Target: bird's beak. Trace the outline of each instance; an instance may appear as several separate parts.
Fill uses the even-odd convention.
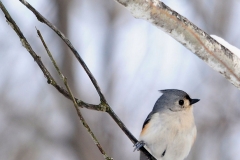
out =
[[[191,105],[198,102],[199,101],[201,100],[199,99],[191,99],[190,101],[190,105]]]

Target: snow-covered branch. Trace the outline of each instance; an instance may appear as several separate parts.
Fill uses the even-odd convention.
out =
[[[240,58],[235,54],[225,47],[219,43],[205,32],[199,28],[191,22],[186,18],[182,16],[167,6],[162,2],[158,0],[116,0],[130,11],[134,17],[144,19],[150,22],[158,27],[171,36],[207,63],[211,67],[223,75],[234,85],[240,89]]]

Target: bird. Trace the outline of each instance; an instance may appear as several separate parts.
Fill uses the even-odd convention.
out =
[[[135,147],[134,151],[144,147],[158,160],[184,160],[188,155],[196,138],[197,133],[196,126],[194,121],[193,108],[193,104],[197,103],[201,99],[191,99],[189,95],[185,92],[181,90],[175,89],[166,89],[164,90],[159,90],[162,94],[155,104],[152,110],[147,117],[143,124],[142,129],[139,140],[134,146]],[[148,158],[141,152],[140,155],[140,160],[144,160]]]

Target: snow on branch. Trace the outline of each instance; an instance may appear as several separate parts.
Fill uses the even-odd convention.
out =
[[[230,44],[226,41],[220,37],[219,37],[215,35],[211,35],[212,39],[213,38],[225,47],[227,48],[234,54],[239,58],[240,58],[240,49],[239,49],[236,47]]]
[[[211,67],[223,75],[235,86],[240,89],[240,58],[233,53],[228,49],[219,43],[217,41],[195,25],[186,18],[182,16],[167,6],[162,2],[158,0],[116,0],[130,11],[134,17],[144,19],[148,21],[164,31],[175,39],[204,61]]]

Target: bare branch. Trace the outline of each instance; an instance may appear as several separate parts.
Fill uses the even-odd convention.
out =
[[[17,25],[8,12],[0,0],[0,7],[4,14],[8,23],[16,33],[19,37],[22,44],[27,50],[31,55],[42,71],[44,75],[47,79],[47,82],[53,86],[61,93],[66,97],[69,99],[71,99],[71,98],[68,92],[60,86],[59,86],[51,75],[50,73],[44,65],[41,60],[41,57],[36,54],[29,43],[28,42],[23,34]],[[94,110],[102,111],[106,110],[101,106],[99,105],[89,104],[75,98],[79,106]]]
[[[106,160],[113,160],[113,158],[109,157],[106,153],[103,148],[100,144],[93,132],[91,130],[89,126],[82,115],[79,108],[78,107],[73,95],[67,82],[67,78],[64,76],[63,75],[61,72],[60,74],[63,79],[65,85],[72,98],[73,104],[74,102],[74,106],[77,112],[79,118],[83,125],[86,129],[90,135],[97,147],[103,156]]]
[[[67,79],[62,73],[59,68],[51,53],[46,44],[39,30],[37,29],[36,29],[39,36],[46,50],[48,55],[52,62],[59,75],[63,81],[65,86],[70,94],[72,101],[76,110],[78,116],[83,125],[86,129],[90,135],[97,147],[102,154],[106,160],[113,160],[113,158],[109,157],[106,153],[94,134],[82,115],[74,97],[72,92],[68,84]]]
[[[26,1],[24,0],[20,0],[28,9],[32,11],[40,22],[44,23],[50,27],[68,46],[71,50],[77,59],[84,69],[87,74],[91,80],[99,95],[102,102],[107,103],[107,102],[104,96],[101,91],[100,87],[98,85],[96,80],[92,74],[83,60],[77,51],[73,46],[69,40],[70,39],[66,38],[64,34],[59,30],[51,23],[44,17],[34,8]]]
[[[186,18],[182,16],[167,6],[162,2],[158,0],[115,0],[127,8],[131,12],[134,17],[144,19],[148,21],[164,31],[175,39],[207,63],[211,67],[223,75],[235,86],[240,89],[240,59],[234,54],[226,48],[211,37],[205,32],[192,23]]]
[[[30,11],[31,9],[35,11],[34,13],[40,21],[42,21],[46,20],[45,24],[47,22],[48,22],[52,29],[59,35],[70,48],[74,53],[74,54],[78,59],[83,66],[85,70],[94,84],[97,91],[98,91],[101,101],[102,102],[98,105],[89,104],[75,98],[75,100],[79,106],[94,110],[108,112],[108,113],[114,120],[123,131],[134,144],[138,142],[137,140],[126,127],[116,114],[114,112],[108,104],[106,100],[101,92],[100,88],[99,88],[95,79],[89,70],[84,62],[78,54],[76,50],[72,46],[69,40],[53,25],[49,22],[24,0],[20,1],[24,4],[25,2],[28,7],[29,7]],[[52,85],[61,93],[66,97],[69,99],[72,99],[69,93],[57,84],[52,77],[46,68],[43,64],[41,60],[32,49],[31,47],[16,24],[0,1],[0,6],[5,15],[5,16],[9,23],[18,35],[22,35],[20,36],[19,36],[22,43],[22,38],[20,37],[23,37],[24,44],[23,45],[29,52],[33,57],[38,57],[36,63],[41,66],[40,67],[42,71],[48,80],[48,82]],[[156,160],[143,146],[139,149],[151,160]],[[25,47],[25,46],[29,46],[30,47]]]

